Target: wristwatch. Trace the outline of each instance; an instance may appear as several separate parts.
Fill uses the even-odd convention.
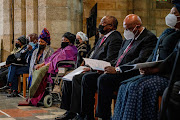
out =
[[[116,74],[117,73],[122,73],[121,69],[119,68],[121,67],[115,67]]]

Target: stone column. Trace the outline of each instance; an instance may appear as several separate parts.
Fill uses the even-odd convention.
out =
[[[32,33],[36,33],[37,35],[38,31],[38,1],[36,0],[26,0],[26,35],[28,35]]]
[[[70,32],[74,33],[74,34],[81,29],[82,30],[81,25],[82,27],[82,23],[80,23],[81,19],[80,17],[82,14],[81,1],[77,0],[38,0],[38,6],[39,4],[38,11],[38,33],[40,34],[43,28],[45,27],[49,30],[51,37],[51,46],[56,49],[60,47],[62,34],[63,35],[66,32]]]
[[[26,4],[26,0],[14,0],[14,35],[15,41],[19,36],[24,35],[26,35],[26,7],[25,9]]]
[[[2,61],[5,61],[8,55],[9,55],[13,48],[12,41],[13,37],[12,36],[12,20],[11,16],[12,0],[0,0],[0,12],[1,16],[0,21],[0,37],[2,44],[2,49],[1,54],[2,52],[2,58],[1,56]]]

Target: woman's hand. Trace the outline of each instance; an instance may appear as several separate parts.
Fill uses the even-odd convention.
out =
[[[35,67],[36,70],[40,69],[40,68],[46,64],[43,63],[41,64],[37,64]]]
[[[159,68],[155,67],[157,68],[141,68],[139,69],[140,73],[140,74],[144,75],[148,75],[158,73],[159,72]]]
[[[108,66],[104,68],[105,72],[103,73],[116,74],[116,72],[115,67],[109,66]]]
[[[48,66],[49,66],[51,62],[50,62],[45,65]]]

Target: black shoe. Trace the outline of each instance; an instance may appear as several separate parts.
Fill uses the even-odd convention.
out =
[[[60,116],[61,117],[56,117],[55,120],[69,120],[70,118],[70,120],[74,118],[76,115],[76,113],[74,113],[67,111],[67,112]]]
[[[19,92],[14,90],[11,94],[6,97],[19,97],[18,93]]]
[[[79,114],[75,116],[72,120],[86,120],[85,117],[86,116],[79,115]]]

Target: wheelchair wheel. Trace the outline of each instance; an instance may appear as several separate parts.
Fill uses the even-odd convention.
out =
[[[48,95],[47,94],[44,98],[43,104],[44,102],[44,107],[46,107],[47,108],[52,106],[52,96]]]

